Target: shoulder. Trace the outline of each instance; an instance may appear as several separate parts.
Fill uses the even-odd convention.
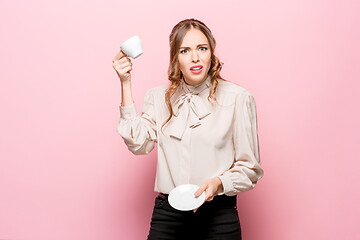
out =
[[[219,86],[218,90],[229,94],[233,94],[239,96],[239,95],[243,95],[252,96],[252,94],[249,90],[244,87],[241,86],[236,83],[228,81],[225,81],[220,79],[218,82],[219,82],[218,86]]]
[[[163,85],[156,86],[151,88],[146,91],[145,96],[149,96],[158,97],[164,96],[167,88],[168,88],[168,85],[163,84]]]
[[[156,86],[151,88],[147,90],[147,94],[148,93],[154,94],[165,93],[166,89],[170,86],[164,84],[162,85]]]
[[[253,100],[253,96],[251,92],[247,89],[233,82],[221,80],[221,79],[217,82],[219,82],[218,87],[216,91],[216,95],[219,104],[224,106],[228,105],[232,105],[236,103],[239,104],[244,103],[244,101],[249,101]]]
[[[166,90],[168,87],[168,85],[162,84],[164,85],[160,85],[153,87],[152,87],[145,91],[144,102],[149,102],[153,104],[157,104],[160,103],[165,102],[165,94]]]

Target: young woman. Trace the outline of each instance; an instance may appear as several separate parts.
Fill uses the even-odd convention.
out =
[[[122,101],[119,107],[121,115],[117,125],[117,131],[123,139],[129,150],[135,154],[147,154],[154,149],[155,143],[158,143],[158,158],[154,191],[159,193],[155,200],[148,239],[241,239],[241,230],[236,201],[237,194],[253,189],[257,182],[264,174],[260,164],[257,128],[256,106],[254,98],[248,90],[234,83],[225,80],[219,75],[222,67],[214,53],[216,42],[209,28],[201,21],[194,19],[185,19],[174,26],[170,35],[170,62],[168,72],[169,85],[163,85],[152,88],[146,92],[142,108],[142,114],[138,116],[132,96],[131,79],[132,62],[121,50],[113,59],[113,67],[119,76],[122,88]],[[198,196],[205,192],[206,200],[199,208],[192,211],[178,211],[169,204],[167,197],[171,190],[180,185],[189,183],[200,186],[194,196]]]

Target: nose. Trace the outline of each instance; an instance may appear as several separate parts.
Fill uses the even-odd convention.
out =
[[[199,57],[197,52],[195,51],[192,56],[192,62],[196,63],[197,62],[199,61]]]

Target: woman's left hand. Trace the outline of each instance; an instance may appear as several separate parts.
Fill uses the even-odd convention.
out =
[[[222,191],[223,186],[221,180],[217,176],[206,181],[195,193],[195,197],[196,197],[200,196],[205,190],[205,201],[212,201],[215,195],[215,194],[218,190]],[[196,212],[198,208],[197,208],[193,210],[194,214]]]

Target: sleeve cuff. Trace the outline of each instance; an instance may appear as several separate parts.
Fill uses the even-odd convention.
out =
[[[234,190],[232,182],[229,176],[225,175],[218,176],[220,179],[222,183],[223,187],[223,191],[218,193],[218,195],[221,195],[226,194]]]
[[[124,119],[134,119],[136,117],[137,113],[135,103],[134,101],[131,105],[125,106],[121,106],[121,104],[119,105],[120,113],[120,117]]]

